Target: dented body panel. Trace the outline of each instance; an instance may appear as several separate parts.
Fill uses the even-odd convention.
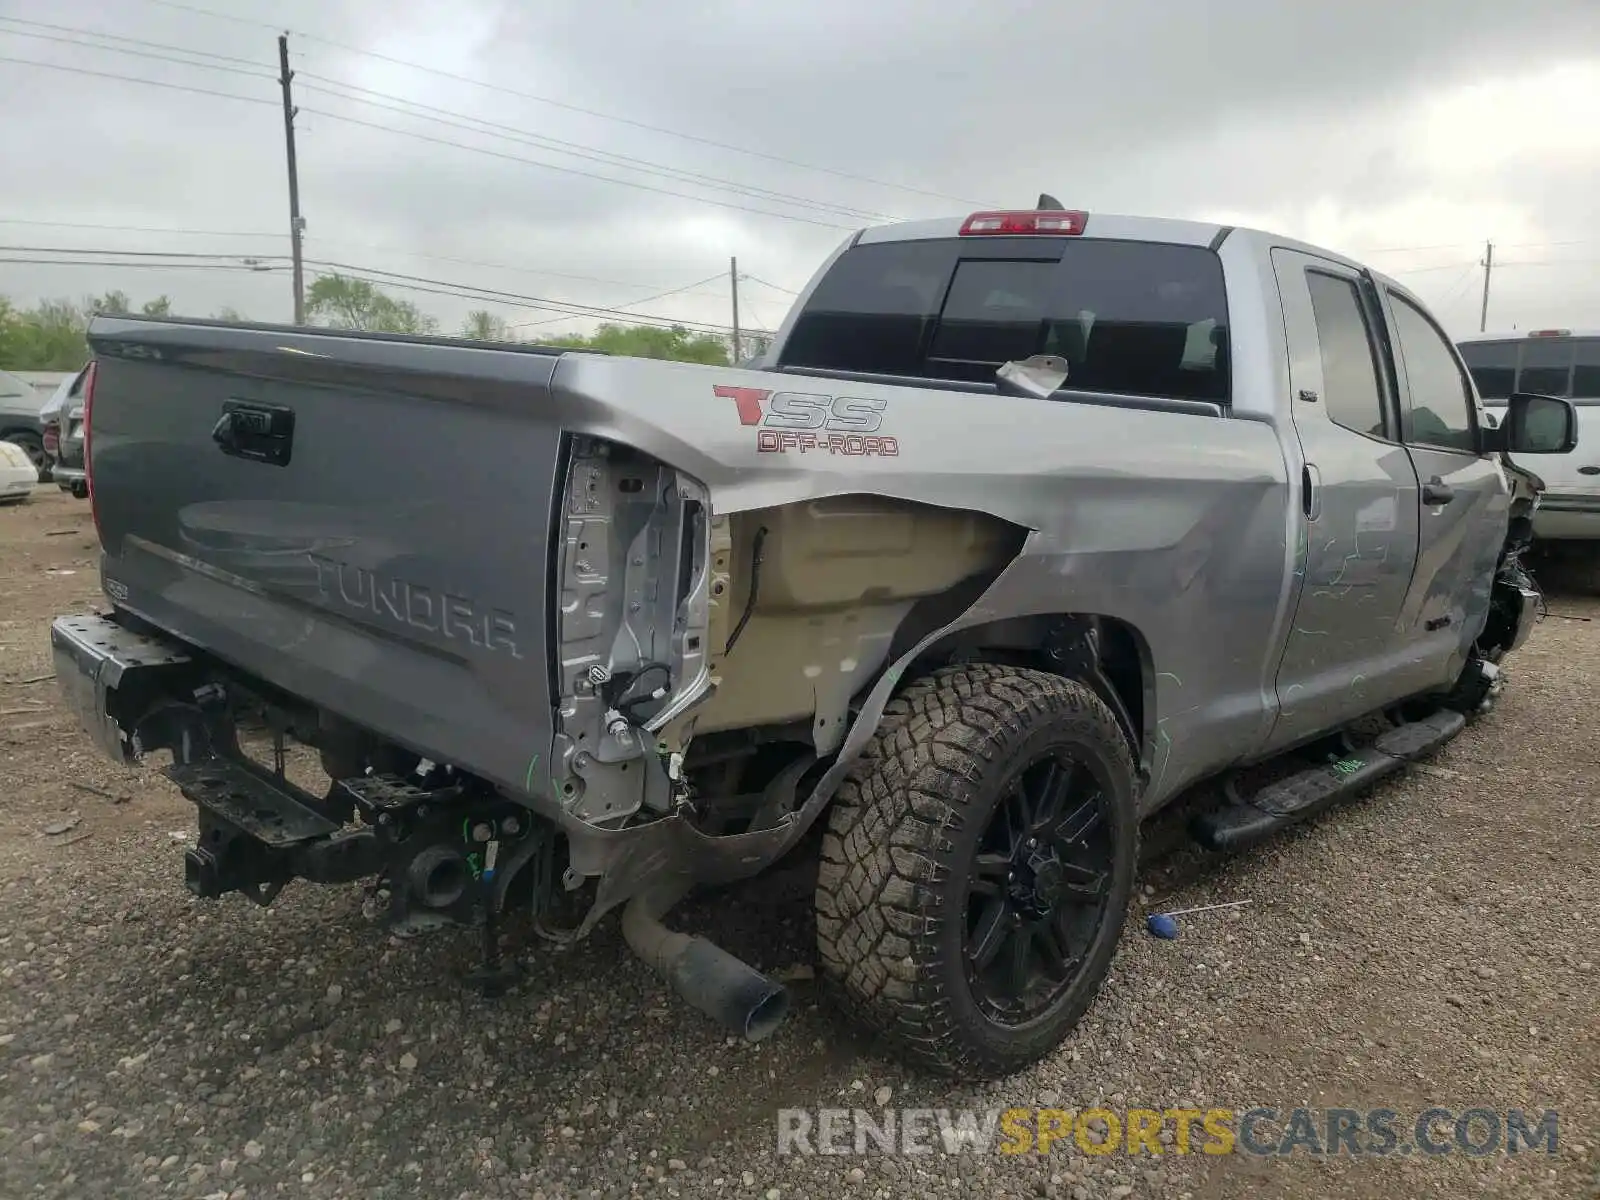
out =
[[[1185,223],[1108,220],[1100,237],[1146,237],[1216,254],[1226,280],[1226,403],[1063,389],[1047,400],[1001,394],[998,388],[795,368],[783,359],[792,313],[763,369],[747,370],[316,330],[97,317],[89,336],[101,364],[91,437],[106,594],[119,615],[342,722],[483,779],[567,833],[572,872],[601,879],[588,922],[652,882],[728,879],[755,873],[796,843],[827,803],[903,679],[938,654],[1028,651],[1095,677],[1128,726],[1148,812],[1199,779],[1320,735],[1381,706],[1451,687],[1486,625],[1514,487],[1494,455],[1424,453],[1401,436],[1426,373],[1388,347],[1399,287],[1337,256],[1263,234]],[[1372,342],[1396,366],[1377,383],[1395,436],[1352,431],[1327,416],[1338,362],[1321,343],[1306,279],[1325,275],[1371,295]],[[795,757],[756,797],[714,795],[709,757],[787,745]],[[1455,506],[1425,504],[1418,463],[1456,483]],[[751,802],[732,825],[710,821],[722,800]],[[869,238],[951,237],[939,223]],[[1121,656],[1108,678],[1095,659],[1114,640]]]

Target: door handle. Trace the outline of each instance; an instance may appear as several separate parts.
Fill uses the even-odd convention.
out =
[[[1308,521],[1316,521],[1320,515],[1321,502],[1320,474],[1316,465],[1305,463],[1302,470],[1302,506],[1303,512]]]
[[[1455,497],[1455,492],[1452,486],[1444,482],[1437,474],[1422,486],[1421,496],[1424,504],[1431,505],[1441,505],[1451,502]]]

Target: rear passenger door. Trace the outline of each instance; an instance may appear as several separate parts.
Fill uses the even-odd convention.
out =
[[[1383,319],[1369,288],[1356,273],[1335,261],[1281,248],[1273,253],[1289,349],[1291,409],[1304,460],[1300,483],[1300,586],[1297,607],[1277,673],[1278,716],[1269,738],[1269,749],[1285,748],[1420,689],[1426,678],[1398,625],[1418,552],[1418,485],[1412,462],[1400,438],[1400,422],[1380,338]]]
[[[1481,452],[1481,409],[1469,375],[1454,345],[1420,303],[1394,284],[1384,284],[1382,296],[1401,400],[1402,435],[1419,480],[1419,549],[1417,565],[1400,619],[1435,672],[1430,686],[1448,687],[1460,672],[1487,618],[1491,586],[1509,522],[1510,488],[1498,460]]]

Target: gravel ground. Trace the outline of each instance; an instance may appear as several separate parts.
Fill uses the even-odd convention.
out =
[[[809,983],[813,935],[804,869],[698,902],[682,919],[763,968],[795,977],[795,1015],[768,1043],[731,1044],[624,952],[613,921],[575,949],[529,948],[523,985],[493,1003],[465,991],[454,974],[473,963],[474,938],[454,932],[400,943],[363,918],[361,889],[293,885],[266,911],[244,901],[196,902],[181,887],[180,845],[194,828],[190,807],[153,771],[124,771],[98,758],[56,701],[47,651],[47,620],[99,601],[87,506],[44,488],[23,508],[0,509],[0,1133],[0,1196],[367,1197],[926,1197],[970,1191],[988,1196],[1150,1197],[1600,1196],[1600,954],[1586,936],[1600,909],[1600,740],[1592,731],[1593,679],[1600,666],[1600,602],[1564,595],[1515,661],[1503,705],[1425,766],[1255,851],[1222,860],[1171,847],[1174,823],[1152,828],[1141,905],[1173,908],[1250,897],[1249,909],[1190,917],[1176,943],[1129,931],[1102,996],[1066,1046],[1035,1070],[997,1086],[959,1087],[908,1074],[841,1024]],[[1375,1160],[1182,1156],[953,1156],[779,1157],[774,1142],[778,1107],[1086,1107],[1423,1107],[1560,1109],[1560,1153]]]

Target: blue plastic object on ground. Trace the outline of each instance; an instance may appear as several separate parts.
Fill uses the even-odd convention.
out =
[[[1170,941],[1179,937],[1179,928],[1175,919],[1171,916],[1164,914],[1153,914],[1147,918],[1147,929],[1152,935]]]

